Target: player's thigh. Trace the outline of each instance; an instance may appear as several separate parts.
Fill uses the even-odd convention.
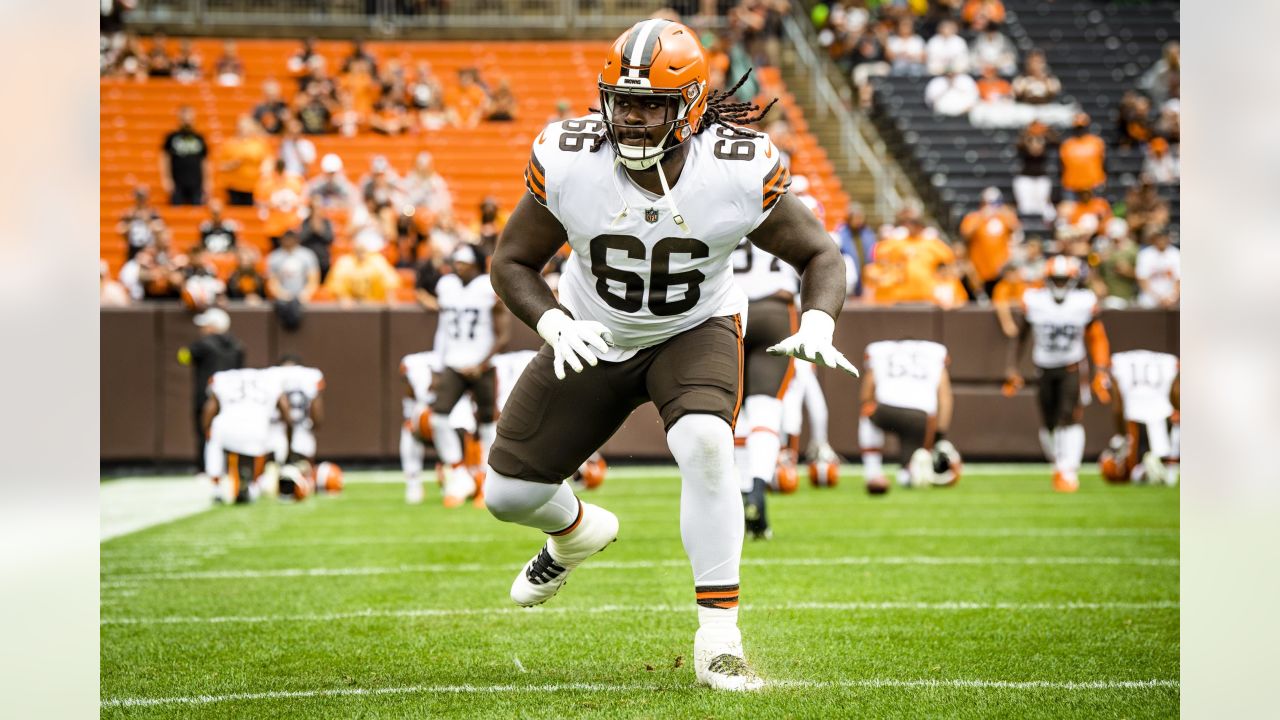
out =
[[[468,387],[476,407],[475,416],[476,422],[480,424],[493,422],[497,415],[496,403],[497,399],[496,388],[496,369],[491,367],[487,370],[477,379],[469,381]]]
[[[667,431],[685,414],[711,414],[720,417],[733,426],[741,401],[740,389],[743,361],[740,324],[735,316],[712,318],[698,326],[675,336],[652,350],[653,356],[647,370],[646,385],[649,397],[655,405]]]
[[[931,418],[924,411],[883,405],[877,407],[871,418],[873,423],[885,432],[897,435],[903,462],[905,462],[916,449],[929,446],[931,440],[930,433]]]
[[[465,378],[459,373],[451,368],[445,368],[438,376],[435,387],[435,398],[431,406],[432,412],[437,414],[441,417],[447,417],[467,390],[468,384]]]
[[[520,377],[507,400],[497,426],[497,435],[489,454],[489,465],[502,476],[536,482],[558,483],[571,476],[587,458],[608,440],[627,417],[643,400],[643,373],[636,369],[634,361],[618,363],[602,362],[579,373],[569,370],[564,380],[557,379],[554,372],[552,350],[545,344]]]
[[[1084,406],[1082,397],[1087,391],[1087,387],[1082,384],[1082,375],[1078,364],[1069,368],[1065,371],[1059,391],[1059,426],[1082,423]]]
[[[1049,368],[1038,371],[1037,402],[1044,426],[1050,428],[1058,427],[1061,423],[1062,389],[1065,370],[1058,368]]]
[[[743,396],[762,395],[782,397],[793,376],[793,360],[789,357],[768,354],[767,348],[780,342],[794,333],[795,325],[794,305],[778,300],[763,300],[751,304],[743,340],[745,369]]]

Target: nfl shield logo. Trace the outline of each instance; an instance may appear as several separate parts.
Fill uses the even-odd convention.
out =
[[[657,222],[659,218],[659,211],[655,208],[647,208],[644,213],[644,217],[645,221],[652,224]]]

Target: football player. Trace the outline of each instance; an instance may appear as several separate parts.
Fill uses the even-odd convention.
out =
[[[886,433],[898,436],[901,459],[897,482],[906,487],[934,484],[934,448],[947,443],[939,450],[955,452],[944,437],[952,418],[953,398],[948,370],[949,355],[945,346],[935,342],[919,340],[875,341],[866,347],[865,372],[861,387],[862,410],[858,431],[867,492],[882,495],[889,487],[882,468],[882,456]],[[946,484],[953,482],[955,475],[946,475]]]
[[[754,246],[749,237],[743,239],[733,254],[734,279],[748,299],[747,320],[743,335],[744,367],[742,379],[744,402],[736,429],[742,441],[742,449],[737,458],[741,480],[746,530],[755,539],[768,539],[772,534],[767,519],[765,501],[767,487],[775,479],[781,447],[782,401],[794,371],[792,357],[767,353],[767,349],[795,333],[798,327],[795,299],[799,288],[799,279],[793,268],[772,255]]]
[[[497,399],[492,358],[504,349],[509,339],[509,317],[495,292],[478,251],[473,245],[461,244],[450,258],[455,273],[440,277],[433,294],[440,308],[434,349],[440,356],[442,367],[436,379],[430,418],[432,437],[438,456],[445,467],[444,502],[445,507],[457,507],[479,492],[480,481],[466,466],[462,443],[449,425],[449,416],[464,394],[468,394],[475,405],[475,419],[480,446],[480,464],[481,468],[495,437]]]
[[[273,413],[271,431],[274,460],[281,470],[279,493],[302,499],[307,488],[294,488],[299,475],[304,482],[313,486],[317,450],[315,430],[323,420],[323,391],[325,386],[324,375],[319,369],[303,366],[298,355],[286,354],[275,367],[268,370],[278,375],[289,409],[291,436],[286,436],[284,420],[280,413]],[[290,466],[294,472],[284,472]]]
[[[797,482],[796,466],[800,458],[800,436],[804,419],[808,419],[810,442],[805,452],[809,462],[809,478],[814,487],[833,487],[837,482],[841,459],[831,447],[828,441],[829,410],[815,371],[812,364],[796,363],[794,376],[783,398],[783,431],[786,443],[779,460],[779,490],[786,492],[788,486],[794,488]],[[784,477],[787,485],[783,484]]]
[[[1078,472],[1084,452],[1085,434],[1081,422],[1084,404],[1088,401],[1088,387],[1082,383],[1082,367],[1087,355],[1093,367],[1093,389],[1099,400],[1105,403],[1109,401],[1108,369],[1110,362],[1109,342],[1100,318],[1101,309],[1094,292],[1080,286],[1082,265],[1078,258],[1058,255],[1047,262],[1045,287],[1027,289],[1021,299],[1022,319],[1016,342],[1010,344],[1005,395],[1012,396],[1025,382],[1016,368],[1029,337],[1034,334],[1033,362],[1038,374],[1038,399],[1042,422],[1039,437],[1045,455],[1054,466],[1052,488],[1059,492],[1075,492],[1078,488]]]
[[[202,419],[205,432],[223,453],[219,467],[210,469],[210,474],[221,490],[220,499],[225,502],[246,503],[256,499],[259,493],[258,479],[272,450],[270,428],[273,412],[278,411],[282,420],[287,441],[291,436],[292,428],[290,407],[285,397],[281,377],[272,371],[257,369],[238,369],[218,372],[211,377]]]
[[[749,690],[763,684],[745,660],[737,619],[744,517],[734,465],[733,427],[740,404],[744,296],[732,279],[731,255],[743,236],[799,270],[805,305],[798,331],[769,350],[857,373],[832,343],[834,324],[844,302],[845,278],[839,252],[813,215],[787,192],[788,174],[770,138],[741,126],[760,121],[756,106],[732,100],[739,85],[710,94],[708,60],[695,32],[677,22],[653,18],[636,24],[613,43],[599,77],[599,112],[550,124],[535,140],[526,173],[527,191],[509,218],[492,263],[493,285],[508,308],[547,341],[513,388],[490,455],[485,501],[494,517],[546,532],[546,543],[515,577],[510,596],[523,607],[544,603],[558,591],[574,568],[618,538],[618,518],[605,509],[579,500],[566,480],[644,402],[654,402],[682,477],[681,535],[692,566],[699,627],[694,640],[694,667],[697,680],[718,689]],[[558,284],[559,304],[540,272],[566,241],[573,248]]]
[[[1107,480],[1114,482],[1140,482],[1174,485],[1178,482],[1178,422],[1180,373],[1179,360],[1172,354],[1142,350],[1115,353],[1111,359],[1111,376],[1114,383],[1113,408],[1117,431],[1099,460],[1100,469]]]

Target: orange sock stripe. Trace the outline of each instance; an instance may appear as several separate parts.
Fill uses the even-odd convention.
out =
[[[737,598],[740,591],[736,590],[730,590],[714,592],[698,592],[696,595],[698,599],[717,598]]]
[[[559,531],[546,533],[549,535],[556,536],[562,536],[571,532],[579,526],[583,517],[583,507],[580,499],[578,502],[578,511],[575,520],[567,527]]]
[[[703,599],[698,599],[697,604],[702,607],[711,607],[721,609],[730,609],[738,606],[738,598],[734,598],[721,600]]]
[[[750,428],[749,433],[763,432],[777,436],[779,433],[775,430],[771,428],[760,426]]]

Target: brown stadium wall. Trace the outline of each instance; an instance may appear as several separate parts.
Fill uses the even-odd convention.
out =
[[[245,345],[248,366],[264,367],[286,352],[294,352],[326,374],[326,419],[317,436],[322,457],[390,462],[397,458],[402,388],[397,369],[401,356],[430,347],[436,324],[436,314],[413,307],[342,309],[327,307],[310,308],[299,331],[284,332],[268,307],[231,308],[232,331]],[[178,350],[198,338],[189,313],[177,306],[144,306],[101,310],[101,359],[100,436],[102,461],[188,461],[194,454],[192,369],[177,363]],[[1012,400],[1000,395],[1006,346],[992,311],[976,307],[946,311],[930,308],[870,308],[850,305],[837,323],[836,344],[859,366],[865,346],[873,340],[911,338],[935,340],[949,347],[956,404],[950,437],[965,456],[973,459],[1042,460],[1036,433],[1038,421],[1033,387],[1025,388]],[[1176,310],[1107,311],[1103,316],[1114,351],[1147,349],[1178,353],[1180,316]],[[818,374],[830,408],[830,442],[844,457],[855,458],[858,411],[858,380],[821,367]],[[635,413],[603,449],[609,459],[661,460],[670,458],[656,412],[648,404]],[[1089,457],[1096,455],[1112,432],[1108,408],[1094,404],[1085,411]],[[541,340],[522,323],[514,322],[513,349],[537,349]],[[1024,360],[1023,373],[1034,378],[1028,361]]]

